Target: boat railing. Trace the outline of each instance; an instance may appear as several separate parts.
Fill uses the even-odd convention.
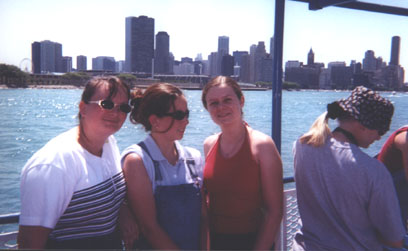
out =
[[[285,189],[284,194],[284,213],[278,236],[276,237],[275,246],[276,250],[287,250],[291,249],[291,246],[295,232],[299,229],[299,216],[297,206],[296,191],[293,187],[292,189]],[[12,231],[8,232],[0,233],[0,250],[7,249],[17,249],[17,237],[18,231]],[[17,224],[19,220],[20,213],[11,213],[9,214],[0,215],[0,225],[13,224]],[[283,180],[284,184],[293,183],[294,181],[294,177],[285,177]]]

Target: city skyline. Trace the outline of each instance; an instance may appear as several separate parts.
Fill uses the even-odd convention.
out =
[[[31,43],[35,41],[51,40],[63,44],[63,56],[73,57],[73,66],[76,67],[76,56],[85,55],[88,59],[88,69],[92,68],[91,59],[100,56],[114,57],[116,61],[125,60],[125,17],[145,15],[155,19],[155,35],[161,31],[167,32],[170,38],[170,50],[177,61],[186,56],[194,59],[200,52],[205,60],[211,52],[217,52],[218,36],[229,36],[229,53],[236,51],[249,51],[250,46],[263,40],[269,53],[269,41],[273,34],[274,2],[265,0],[237,3],[233,1],[196,1],[194,5],[188,1],[151,1],[147,4],[140,1],[118,1],[113,4],[108,1],[68,1],[53,2],[44,0],[34,1],[17,1],[1,0],[0,5],[0,28],[6,35],[0,41],[0,63],[19,65],[22,58],[31,58]],[[408,32],[402,28],[408,26],[408,21],[406,17],[372,13],[332,7],[316,11],[309,11],[307,4],[290,1],[286,1],[284,44],[283,58],[284,62],[291,60],[307,62],[307,54],[311,47],[315,53],[315,61],[326,64],[336,61],[343,61],[348,65],[352,59],[362,63],[366,50],[373,50],[376,57],[382,57],[385,62],[390,63],[391,40],[392,36],[401,36],[400,64],[404,69],[408,69]],[[93,16],[93,12],[99,15]]]

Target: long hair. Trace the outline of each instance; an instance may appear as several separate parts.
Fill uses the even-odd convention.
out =
[[[330,129],[328,125],[328,121],[329,117],[327,116],[327,112],[325,112],[319,116],[314,122],[308,132],[304,134],[300,137],[300,143],[305,144],[307,144],[315,147],[319,147],[325,144],[327,138],[332,135]]]

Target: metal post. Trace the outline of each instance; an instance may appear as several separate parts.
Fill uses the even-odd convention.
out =
[[[276,145],[279,152],[281,152],[281,131],[282,97],[282,85],[283,73],[282,69],[283,59],[283,40],[284,22],[285,0],[275,0],[275,18],[274,39],[273,70],[272,111],[272,137]]]

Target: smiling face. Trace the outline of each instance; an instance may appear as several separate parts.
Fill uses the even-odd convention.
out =
[[[207,104],[207,108],[213,121],[220,126],[229,124],[237,122],[241,123],[242,119],[242,110],[244,103],[244,98],[243,96],[239,99],[233,89],[233,88],[225,84],[222,84],[211,87],[208,91],[205,98]]]
[[[181,120],[177,120],[170,116],[166,116],[159,117],[153,114],[151,119],[152,123],[152,133],[159,133],[163,132],[163,136],[167,138],[169,141],[180,140],[183,138],[185,130],[189,122],[187,115]],[[188,110],[187,101],[184,96],[179,96],[174,100],[174,105],[167,113],[172,113],[176,111],[186,112]]]
[[[84,128],[87,128],[93,132],[91,133],[96,133],[103,137],[108,137],[116,132],[120,129],[124,122],[126,118],[127,114],[119,110],[119,105],[116,105],[112,110],[104,109],[95,103],[90,103],[86,104],[85,102],[81,101],[80,106],[81,122]],[[109,89],[108,84],[101,84],[95,91],[90,100],[91,101],[96,101],[108,99],[109,95]],[[128,96],[124,88],[119,88],[117,92],[111,99],[115,104],[128,104]]]

